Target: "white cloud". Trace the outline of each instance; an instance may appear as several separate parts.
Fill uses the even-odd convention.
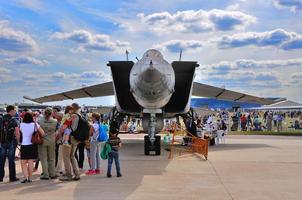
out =
[[[87,72],[77,73],[67,74],[63,72],[57,72],[51,75],[51,78],[56,80],[69,81],[77,82],[78,81],[89,81],[93,82],[94,81],[98,81],[99,83],[109,81],[111,80],[111,78],[110,74],[105,73],[101,71],[85,71]]]
[[[302,72],[298,72],[291,75],[292,80],[293,79],[297,79],[302,80]]]
[[[206,65],[202,65],[197,69],[196,74],[196,79],[199,81],[205,82],[209,84],[219,85],[227,85],[230,89],[251,91],[255,94],[259,94],[264,91],[271,95],[276,95],[287,96],[286,85],[290,85],[292,87],[293,91],[297,85],[302,83],[300,80],[302,80],[302,73],[297,72],[302,66],[302,58],[296,59],[274,60],[254,60],[240,59],[233,61],[224,61],[217,63]],[[258,91],[257,88],[261,88],[262,89]]]
[[[4,67],[0,67],[0,74],[6,74],[10,72],[10,70]]]
[[[21,6],[25,8],[29,9],[36,12],[39,12],[44,10],[43,1],[39,0],[14,0],[16,1],[16,5]]]
[[[154,48],[159,49],[165,51],[176,52],[180,52],[181,48],[184,51],[196,51],[198,50],[203,46],[202,42],[194,40],[171,40],[154,46]]]
[[[225,35],[217,39],[212,40],[215,44],[215,42],[217,43],[219,48],[224,49],[240,47],[252,45],[260,47],[270,46],[274,46],[284,50],[302,49],[302,35],[299,34],[295,32],[288,32],[282,29],[275,29],[275,30],[264,32],[252,32],[240,33],[232,35]]]
[[[41,60],[33,57],[27,56],[21,56],[23,57],[13,58],[6,59],[4,60],[10,63],[22,65],[39,65],[43,66],[49,64],[49,62],[45,60]]]
[[[0,66],[0,83],[5,83],[11,81],[13,77],[11,73],[11,70],[7,69],[9,68],[3,67]]]
[[[86,30],[77,30],[69,33],[65,33],[57,32],[52,35],[52,39],[53,38],[64,40],[69,40],[78,44],[79,46],[76,51],[120,51],[122,48],[123,52],[126,49],[130,49],[130,45],[128,42],[124,42],[117,40],[116,41],[112,40],[110,36],[109,35],[101,34],[94,34]]]
[[[213,9],[214,10],[206,11],[201,9],[196,11],[192,10],[183,11],[179,11],[174,14],[170,14],[169,12],[165,12],[155,13],[147,15],[141,13],[137,15],[140,19],[142,23],[148,25],[148,28],[156,33],[161,34],[168,34],[172,32],[181,32],[198,33],[206,31],[212,31],[216,30],[221,31],[226,31],[244,28],[249,25],[256,22],[256,18],[250,15],[237,11],[233,11]]]
[[[273,0],[273,5],[274,3],[275,7],[280,8],[286,8],[291,10],[291,12],[295,12],[302,11],[302,0]]]
[[[11,28],[5,26],[0,28],[0,52],[24,52],[35,51],[37,48],[37,44],[35,40],[28,34],[24,32],[15,30]]]
[[[240,5],[237,3],[233,4],[232,4],[227,7],[226,10],[232,11],[239,10]]]
[[[221,71],[222,74],[225,71],[235,70],[250,69],[271,69],[279,67],[302,66],[302,58],[297,58],[299,59],[276,60],[256,60],[240,59],[230,62],[232,61],[224,61],[214,64],[207,65],[203,65],[200,67],[204,70]]]
[[[67,75],[65,73],[61,72],[58,72],[54,73],[52,76],[51,74],[51,78],[56,79],[65,79]]]

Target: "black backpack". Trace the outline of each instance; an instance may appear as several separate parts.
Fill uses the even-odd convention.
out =
[[[12,142],[15,137],[15,127],[13,126],[10,127],[10,124],[15,120],[14,118],[8,119],[4,117],[0,117],[0,143],[6,144]]]
[[[88,122],[85,118],[78,114],[76,114],[79,118],[78,125],[76,130],[72,130],[71,136],[72,135],[77,141],[83,142],[89,139],[89,133],[90,127]]]

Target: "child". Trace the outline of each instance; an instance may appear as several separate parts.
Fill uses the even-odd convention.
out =
[[[72,106],[67,106],[65,109],[65,113],[62,119],[61,123],[63,128],[65,127],[69,127],[64,130],[63,140],[62,138],[62,143],[65,145],[69,145],[70,135],[72,131],[70,127],[72,122],[71,118],[72,112],[73,114],[73,110]]]
[[[86,172],[86,175],[91,175],[100,174],[101,172],[100,167],[101,167],[100,163],[101,161],[100,157],[101,149],[101,143],[98,139],[100,132],[99,133],[100,126],[101,126],[99,121],[100,119],[100,115],[97,113],[93,113],[92,115],[93,125],[91,126],[90,133],[90,157],[91,163],[90,168],[91,169]]]
[[[110,178],[112,177],[111,172],[111,171],[113,160],[115,161],[117,176],[117,177],[121,177],[122,175],[120,169],[119,156],[119,152],[118,152],[121,147],[122,144],[120,138],[116,135],[118,135],[118,132],[116,131],[111,131],[109,135],[109,139],[107,143],[110,144],[111,148],[111,151],[108,156],[108,164],[107,173],[107,177]]]

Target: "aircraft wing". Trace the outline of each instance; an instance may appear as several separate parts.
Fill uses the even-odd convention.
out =
[[[114,95],[113,84],[112,82],[107,82],[100,84],[86,87],[69,91],[61,93],[46,96],[37,98],[32,98],[25,96],[23,97],[26,99],[39,103],[49,102],[66,100],[71,99],[71,100],[79,98],[94,97],[109,96]]]
[[[229,90],[204,84],[195,82],[193,84],[192,96],[196,96],[214,98],[218,99],[236,101],[241,102],[256,103],[264,105],[275,103],[273,100],[254,96],[242,93]]]

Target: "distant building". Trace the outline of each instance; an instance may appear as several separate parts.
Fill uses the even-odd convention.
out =
[[[20,112],[21,109],[21,111],[25,109],[29,109],[33,111],[42,110],[48,107],[53,107],[49,105],[39,104],[25,103],[21,103],[17,105],[17,106]]]
[[[248,103],[238,102],[226,100],[221,100],[210,98],[192,98],[191,101],[191,106],[194,108],[200,108],[204,107],[217,110],[219,109],[222,110],[231,110],[241,108],[241,109],[245,109],[259,107],[261,106],[261,104],[253,103]]]

